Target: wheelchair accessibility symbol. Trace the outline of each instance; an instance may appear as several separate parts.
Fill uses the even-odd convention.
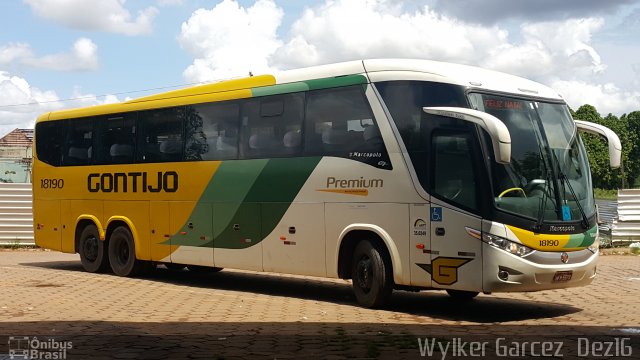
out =
[[[431,207],[431,215],[430,217],[432,222],[441,222],[442,220],[442,208],[440,207]]]

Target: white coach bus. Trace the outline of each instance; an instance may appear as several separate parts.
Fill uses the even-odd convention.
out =
[[[358,302],[367,307],[382,306],[394,289],[442,289],[455,297],[470,298],[481,292],[517,292],[584,286],[595,278],[598,253],[596,214],[590,169],[579,131],[601,134],[608,141],[611,167],[620,167],[621,149],[619,138],[606,127],[573,119],[563,98],[550,88],[522,78],[474,67],[422,60],[379,60],[339,63],[204,85],[109,105],[42,114],[36,125],[36,157],[33,171],[36,242],[43,247],[80,254],[84,268],[91,272],[110,270],[121,276],[130,276],[145,265],[161,263],[193,269],[232,268],[350,279]]]

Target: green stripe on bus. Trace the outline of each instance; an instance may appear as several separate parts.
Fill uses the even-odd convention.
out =
[[[252,246],[262,241],[266,236],[270,234],[283,217],[292,202],[319,162],[322,157],[308,157],[306,158],[292,158],[270,159],[252,186],[238,211],[219,236],[215,236],[214,241],[203,245],[217,248],[240,249]],[[240,224],[240,230],[234,230],[234,224]]]
[[[212,232],[207,235],[208,239],[204,240],[209,242],[223,231],[234,217],[244,199],[268,161],[267,159],[258,159],[256,160],[223,161],[207,186],[189,218],[189,222],[200,224],[212,224]],[[186,232],[187,235],[172,238],[164,244],[198,246],[202,246],[204,242],[200,239],[201,233],[192,233],[185,223],[177,233]],[[211,209],[212,203],[216,203],[213,219],[211,219],[211,210],[206,210],[207,205]]]
[[[595,226],[590,229],[585,232],[586,233],[574,234],[570,235],[570,239],[568,243],[563,247],[568,248],[576,248],[587,247],[593,244],[596,238],[597,226]]]
[[[246,248],[257,244],[270,234],[283,217],[292,202],[319,162],[322,157],[307,157],[305,158],[288,158],[261,160],[228,161],[221,164],[190,217],[189,222],[200,224],[212,223],[209,216],[213,215],[213,240],[209,236],[203,241],[200,233],[191,233],[186,223],[179,232],[184,232],[188,235],[172,237],[171,244],[236,249]]]
[[[308,84],[310,90],[322,89],[329,88],[347,86],[361,84],[365,84],[368,82],[366,77],[363,75],[347,75],[343,76],[328,78],[318,79],[305,81],[306,84]]]
[[[594,226],[586,232],[585,231],[584,237],[582,243],[577,247],[586,247],[590,246],[595,242],[597,235],[597,226]]]
[[[213,234],[214,238],[220,235],[227,226],[232,220],[238,209],[248,193],[257,180],[260,174],[268,163],[267,159],[260,159],[256,160],[224,161],[214,176],[212,181],[203,194],[202,200],[218,204],[224,204],[224,206],[216,206],[213,222]]]
[[[298,92],[321,89],[347,86],[367,83],[367,78],[362,75],[347,75],[337,77],[317,79],[300,82],[291,83],[253,88],[252,93],[252,97]]]
[[[302,82],[298,82],[296,83],[291,83],[279,85],[275,85],[256,88],[252,88],[252,96],[254,97],[289,93],[306,91],[309,90],[308,85]]]

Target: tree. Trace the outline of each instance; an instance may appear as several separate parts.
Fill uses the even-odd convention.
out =
[[[640,146],[637,141],[640,137],[640,112],[635,112],[628,115],[623,115],[620,119],[610,113],[603,119],[593,105],[585,104],[572,114],[573,118],[592,122],[606,126],[612,130],[619,136],[623,148],[622,155],[622,167],[618,169],[611,169],[609,165],[608,143],[596,135],[581,133],[591,167],[594,188],[615,189],[632,185],[640,173]]]
[[[632,146],[629,150],[629,157],[625,167],[629,181],[630,187],[640,187],[640,183],[638,181],[640,177],[640,111],[635,111],[622,116],[627,125],[627,133]]]

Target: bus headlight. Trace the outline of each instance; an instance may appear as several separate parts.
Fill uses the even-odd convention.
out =
[[[496,235],[484,233],[482,235],[482,240],[490,245],[518,256],[523,257],[533,252],[534,250],[521,244],[516,243]]]
[[[591,252],[595,254],[596,253],[599,251],[600,240],[598,239],[596,239],[592,245],[587,248],[591,251]]]

